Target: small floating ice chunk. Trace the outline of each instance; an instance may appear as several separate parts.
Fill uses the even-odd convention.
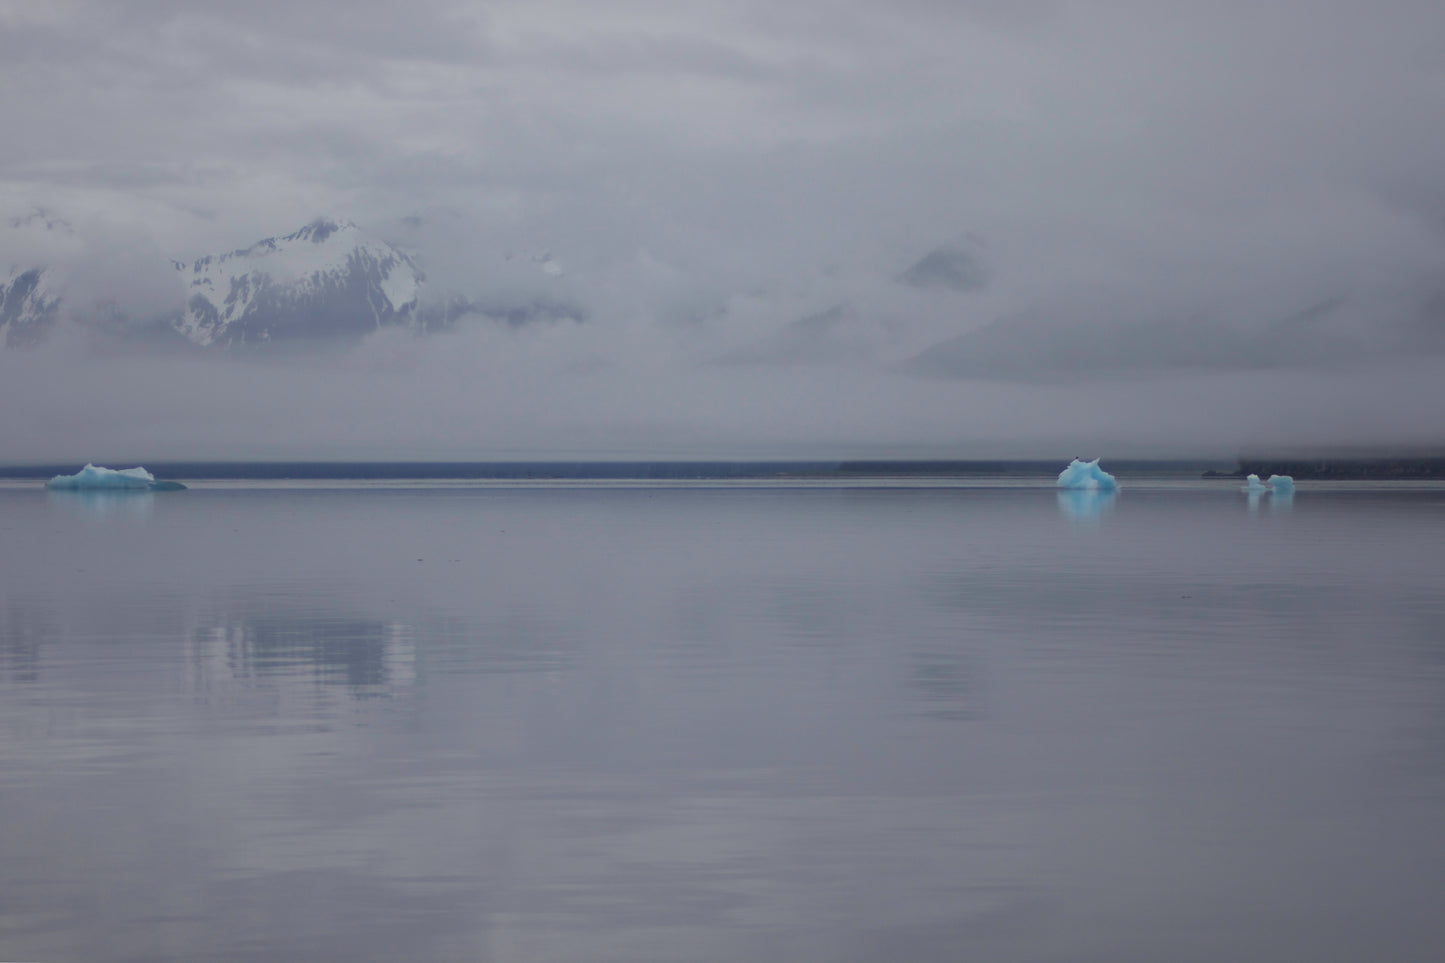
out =
[[[1267,479],[1266,484],[1274,495],[1291,495],[1294,491],[1294,481],[1292,476],[1273,474]]]
[[[88,464],[74,475],[57,475],[47,482],[46,488],[61,490],[112,491],[159,491],[184,489],[185,485],[175,482],[157,481],[152,474],[141,467],[119,470],[115,470]]]
[[[1060,488],[1075,490],[1098,491],[1116,491],[1117,482],[1114,476],[1102,470],[1098,464],[1099,458],[1086,462],[1075,458],[1066,469],[1059,474],[1057,483]]]
[[[1247,484],[1242,490],[1252,496],[1258,496],[1266,493],[1282,497],[1292,496],[1294,492],[1294,479],[1290,476],[1273,474],[1266,480],[1262,482],[1257,474],[1248,474],[1247,479]]]

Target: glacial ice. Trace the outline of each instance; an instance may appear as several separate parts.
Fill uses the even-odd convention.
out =
[[[1060,488],[1075,490],[1098,491],[1115,491],[1118,487],[1115,477],[1101,469],[1097,459],[1086,462],[1075,458],[1070,464],[1058,477],[1057,483]]]
[[[1285,497],[1292,496],[1295,490],[1293,476],[1273,474],[1266,481],[1262,481],[1257,474],[1248,474],[1247,479],[1247,486],[1242,490],[1253,496],[1269,493],[1275,495]]]
[[[115,470],[88,464],[74,475],[57,475],[48,481],[46,487],[54,490],[153,491],[176,490],[186,487],[175,482],[157,481],[152,474],[141,467],[119,470]]]
[[[1294,481],[1292,476],[1273,474],[1266,482],[1274,495],[1291,495],[1294,491]]]

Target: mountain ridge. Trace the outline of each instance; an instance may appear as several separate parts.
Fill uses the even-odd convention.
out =
[[[156,261],[156,278],[175,277],[179,282],[176,298],[162,297],[160,309],[132,315],[113,302],[75,303],[78,274],[73,264],[19,263],[0,279],[0,348],[34,346],[66,319],[76,319],[95,332],[132,340],[167,340],[195,348],[224,350],[246,346],[354,341],[383,328],[399,328],[422,333],[449,329],[465,316],[483,316],[511,326],[551,320],[582,321],[586,312],[553,296],[479,301],[452,291],[429,289],[426,275],[410,253],[344,219],[321,216],[288,234],[267,237],[245,247],[186,260],[171,258]],[[84,245],[70,225],[39,209],[32,215],[10,221],[15,231],[63,233],[74,244]],[[562,271],[548,251],[530,258],[538,273],[548,279],[562,276]],[[31,252],[27,262],[43,262],[44,244],[20,237],[19,249]]]
[[[225,254],[204,256],[190,263],[171,262],[185,276],[187,293],[184,311],[172,326],[195,345],[253,343],[305,336],[364,334],[388,325],[412,326],[416,323],[419,288],[426,278],[410,257],[383,241],[370,238],[351,222],[319,218],[290,234],[268,238]]]

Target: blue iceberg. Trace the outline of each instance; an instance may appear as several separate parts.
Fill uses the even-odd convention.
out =
[[[1293,495],[1295,488],[1292,476],[1273,474],[1266,480],[1262,482],[1257,474],[1248,474],[1247,479],[1247,484],[1242,490],[1254,497],[1267,493],[1283,497],[1288,497]]]
[[[1072,490],[1111,492],[1118,489],[1116,478],[1098,467],[1099,458],[1086,462],[1075,458],[1070,464],[1058,477],[1057,483],[1060,488]]]
[[[177,482],[157,481],[152,474],[141,467],[119,470],[115,470],[88,464],[74,475],[57,475],[47,482],[46,487],[55,490],[82,491],[146,491],[183,490],[185,486]]]

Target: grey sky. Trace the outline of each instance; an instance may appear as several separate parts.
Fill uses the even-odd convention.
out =
[[[83,457],[109,440],[116,455],[257,454],[490,454],[505,451],[700,453],[836,449],[967,454],[1099,444],[1136,452],[1294,443],[1441,443],[1445,386],[1445,8],[1434,2],[1149,3],[1145,2],[495,2],[0,2],[0,211],[8,220],[41,205],[77,225],[78,239],[58,243],[87,295],[143,305],[172,295],[148,252],[188,258],[293,230],[320,213],[348,218],[415,251],[438,291],[551,297],[584,306],[588,321],[517,332],[472,325],[429,346],[383,337],[342,359],[262,364],[106,357],[68,337],[38,353],[0,355],[3,458]],[[981,291],[899,283],[909,267],[942,245],[964,246],[989,278]],[[547,250],[567,269],[561,280],[517,271],[514,255]],[[0,268],[25,262],[42,243],[15,231],[0,243]],[[85,410],[109,391],[130,392],[136,412]],[[59,397],[47,418],[31,402],[43,388]]]

